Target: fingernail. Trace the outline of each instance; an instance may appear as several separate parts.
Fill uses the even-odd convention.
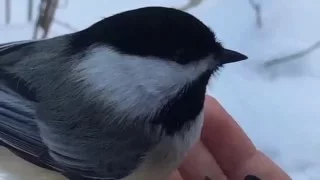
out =
[[[243,179],[246,180],[261,180],[261,179],[254,175],[248,175]]]

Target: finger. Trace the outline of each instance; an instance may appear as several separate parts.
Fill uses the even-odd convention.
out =
[[[241,164],[236,168],[235,172],[229,175],[230,179],[243,179],[246,175],[251,174],[256,176],[263,180],[276,180],[274,179],[281,180],[290,180],[291,178],[285,173],[275,164],[266,156],[261,152],[260,151],[256,151],[256,153],[250,158],[246,161]]]
[[[204,180],[206,176],[207,177],[211,179],[218,180],[226,180],[226,178],[222,171],[210,153],[204,145],[200,142],[195,145],[195,146],[189,153],[188,155],[180,167],[179,170],[184,180]]]
[[[223,172],[231,179],[243,179],[248,174],[256,173],[262,179],[276,179],[283,180],[290,179],[288,175],[284,172],[268,158],[260,152],[257,151],[253,144],[243,131],[232,118],[215,99],[209,97],[206,99],[205,116],[205,122],[201,138],[205,145],[216,160],[217,164],[219,164]]]
[[[184,180],[181,176],[178,170],[174,172],[168,180]]]
[[[231,116],[223,109],[215,99],[208,97],[205,103],[205,120],[201,138],[203,142],[208,149],[211,154],[213,155],[223,171],[228,174],[238,166],[239,162],[242,162],[250,157],[256,150],[252,143],[242,130],[235,122]]]

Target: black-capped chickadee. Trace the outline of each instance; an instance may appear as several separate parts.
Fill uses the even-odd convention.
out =
[[[20,41],[0,45],[0,142],[20,156],[40,166],[59,171],[71,179],[160,180],[166,179],[173,170],[178,167],[189,148],[199,139],[203,121],[203,110],[206,86],[211,75],[223,64],[245,60],[247,56],[225,48],[217,41],[213,32],[197,18],[183,11],[162,7],[146,7],[120,13],[104,19],[81,31],[48,39],[36,41]]]

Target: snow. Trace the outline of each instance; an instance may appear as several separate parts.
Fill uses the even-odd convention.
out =
[[[320,39],[318,33],[320,29],[320,22],[316,20],[319,16],[320,3],[312,0],[300,1],[274,0],[260,1],[262,6],[263,27],[260,31],[255,25],[254,13],[246,1],[236,1],[226,0],[217,7],[221,12],[213,18],[208,20],[211,26],[220,31],[219,38],[230,43],[230,46],[235,46],[251,58],[246,62],[231,65],[223,70],[217,79],[212,81],[209,90],[209,94],[213,94],[233,116],[257,146],[290,174],[293,179],[320,179],[320,139],[320,131],[318,127],[320,116],[318,109],[320,102],[318,94],[320,88],[319,69],[319,61],[320,51],[314,51],[305,57],[291,63],[287,63],[280,66],[275,78],[270,78],[270,72],[261,71],[262,63],[266,60],[287,55],[307,48]],[[241,28],[240,32],[234,31]],[[219,20],[223,15],[223,21]]]
[[[262,30],[256,27],[255,20],[255,13],[249,4],[248,0],[204,0],[200,6],[190,9],[190,12],[198,17],[211,27],[226,47],[240,51],[249,56],[247,61],[228,65],[211,81],[208,87],[208,94],[216,97],[246,132],[260,150],[267,154],[295,180],[313,180],[320,179],[320,130],[318,126],[320,118],[320,97],[318,93],[320,89],[320,65],[318,61],[320,57],[320,50],[315,50],[303,57],[290,62],[281,64],[269,69],[263,69],[263,63],[271,59],[288,55],[309,47],[320,39],[320,20],[320,2],[316,0],[261,0],[255,1],[261,4],[263,24]],[[63,7],[64,1],[61,1],[61,6],[55,19],[68,23],[76,29],[80,30],[100,19],[121,11],[149,5],[158,5],[176,7],[182,7],[188,0],[176,0],[169,3],[164,0],[147,1],[143,0],[128,1],[124,3],[118,3],[118,0],[98,1],[91,3],[87,1],[70,0],[67,8]],[[33,30],[32,24],[26,24],[26,5],[21,4],[21,0],[13,0],[14,6],[14,23],[8,27],[4,26],[3,14],[0,14],[0,42],[15,40],[27,39],[31,37]],[[55,36],[72,32],[54,23],[50,36]],[[0,164],[0,180],[9,178],[3,176],[11,172],[8,167]],[[0,161],[7,161],[4,155],[0,154]],[[11,174],[11,180],[20,179]],[[0,8],[4,7],[1,1]]]

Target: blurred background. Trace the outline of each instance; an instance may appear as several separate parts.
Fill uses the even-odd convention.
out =
[[[92,1],[78,0],[0,0],[0,43],[18,40],[48,38],[80,30],[103,18],[122,11],[145,6],[161,6],[174,7],[187,11],[200,19],[214,31],[219,39],[226,47],[248,54],[249,60],[225,66],[210,82],[207,93],[217,98],[228,111],[237,121],[260,150],[267,154],[295,180],[320,180],[320,98],[319,94],[320,90],[320,0],[174,0],[96,0]],[[37,173],[36,179],[41,179],[42,170],[34,169],[25,170],[28,163],[24,162],[18,163],[8,159],[9,153],[3,151],[0,155],[0,164],[0,179],[12,180],[19,179],[17,172],[25,173],[22,179],[31,178]],[[50,179],[47,175],[44,179]]]

